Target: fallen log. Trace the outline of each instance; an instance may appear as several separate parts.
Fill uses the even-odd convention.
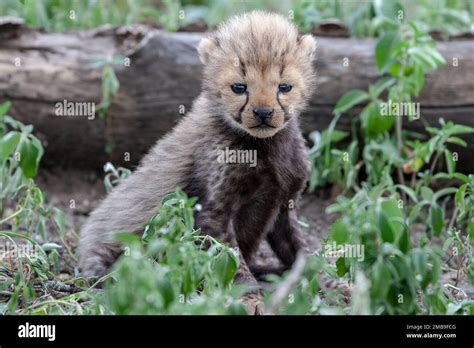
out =
[[[0,20],[0,101],[8,100],[12,102],[10,114],[26,123],[31,123],[46,146],[43,166],[74,166],[99,170],[106,161],[128,166],[135,164],[154,142],[173,127],[189,108],[193,100],[200,92],[201,65],[195,47],[204,33],[168,33],[141,25],[124,28],[110,28],[62,33],[47,33],[26,28],[21,25],[3,25]],[[340,38],[318,38],[317,60],[318,86],[309,108],[302,116],[302,125],[305,133],[326,128],[332,117],[332,109],[339,98],[350,89],[358,88],[365,89],[376,80],[378,75],[374,65],[374,41],[370,39]],[[412,129],[423,129],[425,123],[436,124],[439,117],[474,126],[474,41],[438,42],[438,48],[448,63],[427,75],[425,87],[418,100],[421,104],[421,119],[408,125]],[[120,82],[120,89],[111,106],[106,120],[100,118],[56,116],[57,103],[74,102],[101,103],[101,69],[91,66],[92,62],[121,54],[129,59],[113,67]],[[474,149],[474,135],[467,138],[469,149],[461,151],[459,164],[465,171],[474,172],[472,153]],[[351,117],[343,117],[340,122],[340,128],[348,128]],[[114,147],[109,155],[104,150],[108,142]]]

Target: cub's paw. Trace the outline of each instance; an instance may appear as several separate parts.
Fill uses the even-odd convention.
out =
[[[262,315],[264,314],[263,309],[263,304],[262,297],[260,294],[254,293],[246,293],[240,300],[246,309],[247,313],[250,315]]]
[[[108,266],[100,256],[96,255],[89,255],[86,257],[81,257],[79,264],[79,268],[82,274],[85,278],[89,278],[97,280],[98,279],[106,274],[108,270]]]

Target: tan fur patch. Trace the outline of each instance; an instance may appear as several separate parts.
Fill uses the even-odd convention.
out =
[[[213,95],[221,98],[219,105],[232,126],[239,127],[253,136],[261,138],[271,137],[283,128],[289,119],[298,115],[305,106],[312,93],[315,78],[312,62],[316,45],[314,39],[311,35],[300,36],[296,27],[287,19],[280,15],[256,11],[231,18],[228,22],[221,25],[213,37],[204,39],[198,47],[201,58],[205,65],[205,76],[204,89]],[[255,116],[253,110],[262,107],[273,109],[273,116],[266,122],[269,127],[260,128],[261,120]],[[246,84],[248,90],[243,94],[236,94],[231,89],[231,84]],[[284,93],[279,91],[279,84],[288,84],[292,86],[291,91]]]

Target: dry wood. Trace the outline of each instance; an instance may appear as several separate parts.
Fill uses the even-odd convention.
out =
[[[95,30],[60,33],[46,33],[25,28],[19,23],[9,23],[4,20],[0,25],[0,101],[9,100],[13,103],[11,114],[24,122],[34,124],[37,133],[47,146],[44,165],[84,167],[98,169],[109,159],[117,164],[124,164],[126,153],[130,153],[129,167],[137,162],[155,141],[170,129],[183,115],[200,91],[201,66],[195,47],[204,33],[168,33],[140,25],[117,29],[105,27]],[[373,56],[374,41],[370,39],[340,38],[319,38],[316,65],[318,72],[318,87],[310,106],[302,116],[302,124],[305,132],[324,129],[330,121],[335,103],[348,90],[356,88],[365,89],[378,78]],[[425,123],[436,124],[439,117],[474,126],[474,41],[439,42],[438,47],[448,63],[426,76],[426,85],[419,98],[422,115],[421,120],[410,124],[409,128],[422,130]],[[108,123],[98,117],[93,120],[82,117],[64,117],[55,115],[55,104],[64,101],[101,103],[101,70],[91,68],[90,62],[119,54],[129,57],[131,66],[117,65],[116,72],[121,85],[119,93],[110,110],[110,119]],[[460,165],[470,172],[474,171],[472,156],[474,149],[474,136],[469,136],[469,150],[460,153]],[[108,140],[115,144],[110,156],[103,151]],[[341,120],[340,127],[348,129],[350,122],[350,116]]]

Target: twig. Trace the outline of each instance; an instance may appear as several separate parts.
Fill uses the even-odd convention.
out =
[[[265,314],[276,314],[278,310],[281,306],[284,300],[288,295],[294,285],[298,283],[300,279],[306,263],[306,255],[300,252],[297,256],[296,260],[290,272],[286,278],[274,292],[270,300],[269,307]]]
[[[0,224],[2,224],[7,221],[15,217],[20,214],[23,210],[22,208],[20,209],[11,215],[7,217],[3,218],[5,219],[0,220]]]
[[[453,212],[452,216],[449,223],[447,231],[449,231],[453,228],[455,220],[457,216],[458,211],[458,207],[455,207],[454,211]]]
[[[413,172],[411,177],[410,184],[411,188],[415,188],[416,184],[416,172]]]
[[[74,254],[72,250],[62,235],[62,234],[57,223],[53,222],[53,224],[60,240],[64,246],[67,252],[71,258],[72,260],[77,262],[77,259]]]
[[[436,165],[441,154],[441,152],[439,151],[437,151],[431,166],[430,169],[430,175],[432,176],[434,172],[435,168],[436,170]]]
[[[458,269],[456,275],[455,287],[456,286],[458,286],[461,276],[461,270],[462,270],[465,258],[464,256],[459,255],[458,258],[459,262],[458,263]]]
[[[396,128],[397,150],[398,156],[401,160],[403,144],[402,133],[402,120],[400,116],[399,115],[396,119]],[[397,165],[397,170],[399,182],[401,185],[405,186],[405,181],[402,169],[402,165],[401,163]],[[407,200],[406,195],[404,191],[401,192],[401,197],[404,202]]]

